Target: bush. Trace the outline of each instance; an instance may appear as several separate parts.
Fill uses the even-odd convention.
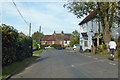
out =
[[[16,52],[17,61],[19,61],[23,60],[28,57],[32,56],[32,46],[31,48],[32,43],[32,39],[29,37],[20,36],[18,39],[17,44],[17,54]]]
[[[98,54],[102,52],[102,49],[99,47],[95,49],[95,54]]]
[[[21,37],[18,36],[19,32],[18,34],[17,30],[10,26],[8,26],[4,24],[4,25],[1,26],[3,27],[0,26],[2,29],[2,65],[5,66],[10,64],[16,61],[20,61],[28,57],[32,56],[32,39],[29,37],[25,37],[21,36]]]
[[[41,45],[41,49],[45,49],[45,47],[51,46],[49,45]]]
[[[18,34],[17,30],[16,30],[12,27],[11,26],[1,25],[3,26],[2,29],[2,64],[5,65],[9,64],[16,60],[16,47],[17,45],[16,44],[18,36]]]
[[[55,44],[53,45],[50,46],[56,48],[58,47],[61,47],[61,45],[57,44]]]

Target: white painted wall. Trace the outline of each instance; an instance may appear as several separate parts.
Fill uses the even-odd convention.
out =
[[[66,40],[65,42],[64,40],[64,46],[68,46],[70,42],[71,41],[67,41],[67,44],[66,42],[65,44]]]
[[[96,19],[94,19],[93,22],[93,28],[92,25],[92,21],[87,22],[87,24],[85,23],[82,25],[80,25],[80,33],[87,32],[88,38],[88,47],[85,47],[84,45],[84,41],[85,41],[83,37],[82,38],[82,34],[80,34],[80,45],[82,45],[83,51],[87,49],[91,49],[92,41],[92,37],[96,34],[94,33],[98,33],[99,31],[98,32],[99,24],[97,21],[96,23]],[[102,28],[100,23],[100,32],[101,32],[102,32]],[[91,29],[93,29],[93,33],[91,33]],[[81,41],[82,41],[82,42],[81,43]]]

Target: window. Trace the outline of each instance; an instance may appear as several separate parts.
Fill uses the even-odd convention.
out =
[[[52,41],[52,44],[54,44],[54,41]]]
[[[86,40],[88,40],[88,37],[83,38]]]
[[[66,39],[65,44],[67,44],[67,40]]]
[[[84,41],[84,46],[87,47],[88,47],[88,41]]]
[[[62,44],[62,41],[60,41],[60,44]]]
[[[43,44],[45,44],[45,41],[43,41]]]

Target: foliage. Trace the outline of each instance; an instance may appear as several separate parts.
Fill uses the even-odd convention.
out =
[[[62,46],[58,44],[54,44],[50,46],[56,48],[58,47],[60,47]]]
[[[20,36],[18,39],[17,44],[17,46],[16,51],[17,49],[16,55],[17,59],[16,60],[18,61],[23,60],[28,57],[32,56],[31,52],[32,54],[32,47],[30,46],[32,46],[31,42],[32,44],[32,39],[29,37]]]
[[[119,6],[120,2],[69,2],[63,6],[68,8],[70,12],[74,13],[77,17],[78,18],[80,18],[86,15],[87,15],[93,11],[96,11],[96,15],[92,16],[95,17],[101,22],[103,31],[103,38],[106,44],[107,43],[110,41],[110,29],[113,25],[114,20],[115,21],[116,21],[120,22],[118,21],[119,19],[119,14],[118,16],[120,6],[119,8]]]
[[[38,42],[37,43],[34,39],[33,41],[33,49],[39,49]]]
[[[45,49],[45,47],[51,46],[49,45],[41,45],[41,49]]]
[[[95,49],[95,54],[100,54],[102,51],[103,50],[99,47]]]
[[[71,33],[75,36],[78,36],[79,34],[80,33],[76,30]]]
[[[12,27],[13,26],[8,26],[4,24],[5,25],[0,26],[2,27],[2,65],[5,66],[10,64],[16,61],[19,61],[31,56],[32,56],[32,39],[29,37],[18,36],[18,34],[17,30]]]
[[[72,34],[76,36],[72,36],[70,38],[70,45],[72,48],[74,44],[79,44],[80,40],[79,42],[80,38],[79,37],[80,35],[77,30],[76,30],[71,33],[74,33]]]
[[[3,65],[7,65],[7,64],[11,63],[16,60],[16,50],[17,44],[16,46],[18,35],[18,34],[17,30],[12,27],[13,26],[8,26],[4,24],[3,26],[2,24],[2,63]]]
[[[36,41],[38,43],[39,43],[39,39],[42,39],[44,36],[44,34],[42,33],[39,34],[38,30],[36,33],[35,31],[32,35],[32,39]],[[39,36],[40,34],[40,38]]]
[[[34,51],[33,54],[39,54],[43,51],[41,50],[36,50],[38,51]]]

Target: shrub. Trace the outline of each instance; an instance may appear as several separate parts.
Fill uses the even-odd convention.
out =
[[[56,48],[58,47],[60,47],[62,46],[58,44],[54,44],[50,46]]]
[[[5,66],[10,64],[16,61],[20,61],[28,57],[32,56],[32,38],[28,37],[18,36],[19,32],[18,34],[17,30],[10,26],[4,25],[2,25],[1,29],[2,27],[2,66]]]
[[[2,29],[2,64],[5,65],[9,64],[16,60],[16,54],[15,56],[16,52],[16,47],[17,45],[16,44],[18,36],[18,34],[17,30],[10,26],[5,25],[1,25],[3,26]]]

